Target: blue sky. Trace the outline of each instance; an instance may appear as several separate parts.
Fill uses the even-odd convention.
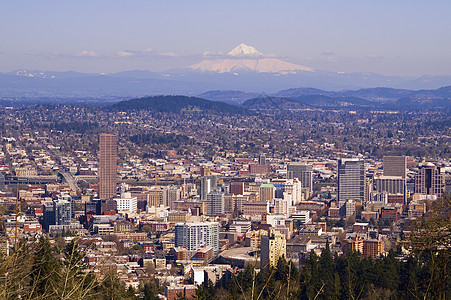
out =
[[[385,0],[372,1],[320,0],[300,1],[245,1],[206,1],[114,0],[40,1],[34,0],[0,1],[0,73],[20,69],[32,69],[62,71],[72,70],[84,72],[116,72],[125,70],[144,69],[152,71],[159,71],[187,66],[205,59],[205,52],[219,54],[226,53],[242,42],[253,47],[265,54],[271,54],[284,60],[321,70],[344,72],[373,72],[389,75],[451,74],[451,1]]]

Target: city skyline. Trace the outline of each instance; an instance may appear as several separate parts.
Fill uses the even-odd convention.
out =
[[[451,2],[397,1],[215,1],[110,0],[80,1],[25,0],[0,2],[0,262],[0,298],[17,299],[201,299],[386,299],[451,299],[451,206],[451,41],[449,37]]]
[[[262,1],[258,3],[230,1],[226,3],[212,3],[204,1],[189,3],[177,1],[169,5],[162,1],[137,1],[125,4],[119,1],[105,1],[66,3],[51,1],[25,1],[25,3],[2,3],[0,7],[3,12],[1,36],[3,40],[0,50],[1,72],[9,72],[17,69],[106,73],[138,69],[158,72],[186,67],[210,58],[222,58],[233,48],[242,43],[252,46],[268,57],[273,57],[314,69],[338,72],[372,72],[387,75],[416,76],[426,74],[436,75],[449,74],[451,58],[451,43],[446,38],[451,21],[447,16],[451,3],[436,0],[433,4],[420,1],[408,1],[365,3],[324,1],[320,3],[305,1],[277,3]]]
[[[17,295],[30,295],[35,298],[52,298],[65,284],[61,278],[69,278],[69,288],[78,291],[87,278],[97,285],[74,299],[98,298],[101,293],[113,293],[110,282],[116,282],[114,292],[121,299],[134,299],[137,293],[149,293],[149,278],[160,296],[164,288],[158,282],[173,282],[165,290],[168,300],[175,300],[180,292],[201,290],[201,281],[209,282],[210,299],[220,297],[241,299],[252,292],[247,286],[251,275],[263,299],[279,299],[271,296],[273,285],[284,300],[291,291],[293,296],[312,299],[324,286],[324,299],[353,297],[407,299],[413,289],[426,299],[448,299],[451,287],[442,283],[449,270],[432,277],[430,261],[449,263],[450,237],[439,233],[450,232],[451,146],[449,109],[392,110],[346,107],[326,109],[269,109],[263,106],[252,113],[188,107],[179,111],[157,111],[155,103],[150,107],[99,105],[12,105],[1,110],[0,188],[0,251],[4,258],[0,268],[2,291],[8,291],[15,300]],[[41,270],[42,263],[55,267],[37,277],[56,285],[53,290],[37,289],[35,270]],[[304,280],[311,274],[332,274],[325,283],[316,278]],[[350,271],[342,272],[345,265],[352,267],[352,274],[363,273],[349,284]],[[263,274],[275,280],[267,285],[258,279]],[[118,270],[105,280],[103,269]],[[429,287],[441,292],[441,297],[429,292]],[[30,263],[24,272],[21,261]],[[282,274],[287,274],[291,281],[286,283]],[[408,278],[411,285],[405,286],[403,278]],[[429,253],[426,259],[419,245]],[[82,279],[72,274],[88,274]]]

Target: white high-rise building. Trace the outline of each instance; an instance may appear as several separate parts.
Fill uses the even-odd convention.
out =
[[[215,253],[219,252],[219,224],[215,222],[197,222],[195,223],[177,223],[175,226],[175,247],[186,247],[190,251],[195,251],[204,246],[212,246]]]
[[[303,224],[306,224],[310,222],[311,220],[310,215],[310,211],[306,210],[302,210],[304,211],[298,211],[292,214],[291,217],[293,220],[297,220]]]
[[[296,178],[292,179],[287,179],[284,185],[284,195],[286,193],[290,195],[291,195],[291,201],[290,205],[295,205],[302,201],[302,183]]]
[[[230,231],[233,232],[237,232],[243,234],[247,232],[251,231],[252,227],[251,226],[251,221],[245,220],[233,220],[232,223],[232,225],[230,225]]]
[[[117,211],[119,212],[123,212],[136,213],[137,211],[137,197],[131,197],[130,193],[123,193],[120,198],[113,198],[114,202],[115,200],[117,204]]]
[[[204,201],[207,199],[207,195],[213,190],[216,188],[217,184],[217,177],[215,176],[203,176],[200,181],[200,198],[203,202]]]
[[[292,206],[288,203],[292,201],[291,200],[289,196],[284,196],[284,199],[276,198],[274,200],[274,213],[277,214],[281,214],[286,216],[287,218],[289,215],[289,207]]]

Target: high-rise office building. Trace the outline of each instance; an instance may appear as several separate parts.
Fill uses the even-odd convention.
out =
[[[57,199],[60,200],[64,200],[68,201],[71,205],[71,217],[74,218],[75,218],[75,202],[70,195],[66,193],[62,193],[62,194],[57,195]]]
[[[228,194],[230,195],[224,195],[224,213],[231,213],[238,214],[238,215],[243,212],[243,203],[247,203],[249,200],[249,196]]]
[[[234,195],[243,195],[244,193],[244,182],[231,182],[230,185],[230,193]]]
[[[43,204],[43,217],[42,222],[43,220],[43,225],[44,229],[48,231],[50,225],[55,225],[55,216],[54,211],[53,202],[48,202]]]
[[[286,257],[286,239],[285,235],[273,229],[270,229],[267,236],[261,236],[261,258],[260,260],[262,269],[267,266],[276,267],[279,257]]]
[[[266,160],[266,156],[263,152],[263,154],[260,154],[259,159],[258,161],[259,165],[265,165],[267,164]]]
[[[108,199],[116,194],[117,163],[117,139],[116,135],[103,133],[105,134],[100,134],[99,141],[99,199]]]
[[[211,171],[210,167],[206,166],[202,166],[201,169],[201,176],[211,176]]]
[[[403,203],[406,203],[406,180],[400,176],[386,176],[376,175],[373,180],[375,191],[378,195],[379,194],[385,193],[389,195],[402,195],[404,200]]]
[[[55,219],[55,225],[70,225],[71,223],[72,210],[72,206],[71,202],[66,200],[56,199],[57,200],[53,200],[54,213]]]
[[[272,201],[275,197],[275,191],[276,189],[274,185],[269,183],[270,184],[262,184],[259,188],[259,197],[260,201],[264,201],[267,202]]]
[[[363,160],[357,159],[347,159],[343,158],[338,161],[338,199],[340,208],[347,202],[345,201],[351,200],[363,202],[365,194],[365,173],[364,164]]]
[[[200,179],[200,198],[203,202],[204,201],[207,199],[207,195],[214,189],[217,187],[217,177],[215,176],[205,176]]]
[[[302,185],[300,181],[298,179],[294,178],[295,179],[287,179],[284,184],[284,193],[286,193],[292,196],[292,203],[289,204],[291,205],[296,205],[303,200],[302,189]]]
[[[302,188],[308,188],[310,192],[311,192],[313,188],[312,173],[313,175],[312,169],[312,165],[301,164],[297,163],[292,163],[287,166],[287,169],[288,179],[292,179],[297,178],[301,182]]]
[[[435,195],[442,198],[445,190],[445,177],[443,172],[441,168],[437,168],[433,163],[427,163],[420,167],[418,172],[415,176],[415,193],[431,195]]]
[[[286,215],[284,216],[289,217],[289,209],[291,206],[291,195],[287,195],[284,199],[278,198],[276,198],[273,200],[274,204],[274,213],[277,214]]]
[[[210,216],[220,215],[224,214],[224,193],[223,193],[219,191],[211,191],[207,196],[207,215]]]
[[[147,196],[147,207],[151,207],[163,205],[166,205],[167,201],[167,196],[166,187],[158,186],[156,187],[151,187],[149,192]]]
[[[373,201],[374,193],[373,188],[373,178],[372,176],[368,176],[368,174],[366,174],[365,179],[364,203],[370,202]]]
[[[173,202],[178,201],[181,197],[181,190],[179,187],[175,186],[167,186],[169,187],[165,187],[164,190],[166,195],[165,200],[165,206],[172,207]]]
[[[70,201],[59,199],[55,199],[51,202],[45,203],[43,208],[43,223],[45,230],[49,230],[50,226],[56,226],[65,225],[62,227],[71,225],[72,210],[72,205]]]
[[[406,179],[407,161],[406,156],[384,156],[383,159],[383,175],[386,176],[400,176],[404,179]]]
[[[177,223],[175,226],[175,247],[186,247],[190,251],[195,251],[204,246],[212,246],[215,253],[219,252],[219,224],[215,222],[197,222],[195,223]]]
[[[121,195],[121,197],[116,197],[112,200],[116,201],[117,207],[117,211],[122,212],[136,213],[137,211],[137,197],[131,197],[130,193],[123,193],[126,195]]]

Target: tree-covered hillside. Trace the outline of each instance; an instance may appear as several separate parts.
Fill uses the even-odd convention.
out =
[[[176,113],[184,111],[210,111],[219,113],[240,114],[246,111],[244,109],[236,106],[221,102],[217,102],[195,97],[181,96],[152,96],[154,97],[149,97],[126,100],[115,104],[112,107],[119,110],[152,110],[157,112]]]

